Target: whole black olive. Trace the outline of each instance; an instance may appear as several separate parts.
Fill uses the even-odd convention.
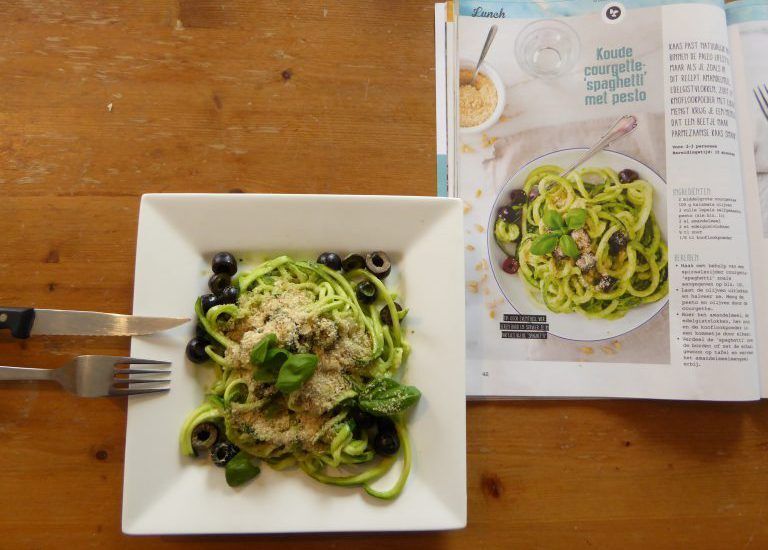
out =
[[[389,309],[388,305],[384,305],[380,311],[380,319],[385,325],[392,326],[392,320],[391,313]],[[396,302],[394,303],[396,311],[402,311],[402,307]]]
[[[229,286],[224,288],[218,298],[221,304],[234,304],[237,302],[239,295],[239,289],[235,286]]]
[[[215,273],[223,273],[231,276],[235,274],[237,270],[237,260],[230,252],[219,252],[212,258],[212,271]]]
[[[393,421],[388,417],[377,417],[376,421],[377,427],[379,433],[396,433],[396,429]]]
[[[376,453],[380,455],[389,456],[396,454],[398,451],[400,446],[400,442],[396,432],[379,432],[374,439],[373,446]]]
[[[366,280],[359,283],[356,287],[356,294],[358,301],[364,304],[371,304],[376,301],[377,293],[377,289],[375,285],[370,281]]]
[[[513,224],[517,222],[521,216],[521,212],[519,208],[515,208],[511,206],[503,206],[498,209],[497,213],[497,217],[507,222],[508,223]]]
[[[390,274],[391,268],[391,263],[387,254],[381,251],[376,251],[367,254],[365,260],[365,266],[370,272],[380,279],[384,279]]]
[[[206,313],[213,307],[220,304],[219,299],[215,295],[211,294],[206,294],[201,297],[201,305],[203,313]]]
[[[196,451],[200,451],[210,449],[217,441],[219,433],[218,427],[214,423],[208,422],[204,422],[194,427],[191,436],[191,440],[192,446]]]
[[[535,187],[532,187],[528,194],[528,198],[530,202],[536,199],[540,194],[540,192],[538,186],[533,186]]]
[[[339,255],[333,252],[324,252],[317,258],[317,262],[335,271],[338,271],[342,269],[342,261]]]
[[[222,441],[213,446],[210,452],[211,458],[214,464],[220,467],[224,467],[240,450],[237,446],[228,441]]]
[[[521,205],[527,202],[528,198],[526,192],[522,189],[515,189],[510,192],[510,206],[516,206]]]
[[[231,285],[231,278],[228,274],[224,273],[214,273],[209,279],[208,286],[211,291],[214,295],[219,296],[225,288]]]
[[[364,429],[368,429],[373,427],[375,423],[375,420],[373,416],[359,409],[356,408],[351,410],[350,416],[355,423],[358,428]]]
[[[623,169],[618,174],[620,182],[625,183],[630,183],[640,178],[637,172],[631,169]]]
[[[511,274],[516,274],[518,271],[520,266],[519,262],[516,258],[508,256],[504,260],[501,267],[504,272]]]
[[[361,254],[353,253],[348,255],[342,260],[342,264],[343,270],[347,272],[352,271],[356,269],[363,269],[365,266],[365,259]]]
[[[626,234],[621,231],[615,231],[611,236],[608,241],[609,247],[609,253],[612,255],[617,255],[620,251],[625,249],[628,243],[628,238]]]
[[[197,323],[195,333],[195,337],[198,339],[203,340],[208,342],[210,341],[210,337],[206,329],[199,323]]]
[[[200,338],[193,338],[188,343],[186,349],[186,355],[189,360],[194,363],[202,363],[207,361],[209,357],[205,351],[205,347],[210,344],[208,341]]]

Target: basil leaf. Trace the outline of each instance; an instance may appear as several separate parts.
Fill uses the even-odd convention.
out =
[[[264,356],[254,370],[252,377],[256,382],[275,383],[281,367],[291,355],[286,349],[272,347],[265,351]],[[253,352],[251,358],[253,363]]]
[[[363,411],[376,416],[390,416],[404,411],[416,404],[422,394],[416,387],[403,385],[390,378],[380,378],[374,380],[365,386],[359,397],[358,406]]]
[[[267,352],[262,364],[265,367],[276,372],[280,369],[285,362],[290,358],[291,354],[289,351],[282,348],[270,348]]]
[[[560,234],[558,233],[549,233],[538,236],[532,243],[530,250],[533,255],[545,255],[551,253],[556,248]]]
[[[573,238],[569,235],[562,235],[559,240],[559,244],[560,248],[564,254],[576,260],[580,255],[580,251]]]
[[[268,350],[277,343],[277,338],[275,334],[271,333],[265,335],[253,349],[250,354],[250,360],[251,364],[256,365],[263,363],[265,361]]]
[[[280,369],[275,385],[283,393],[290,393],[299,389],[306,380],[310,378],[315,371],[318,361],[318,357],[313,354],[303,353],[305,354],[293,354],[289,356]]]
[[[563,219],[560,213],[554,210],[548,209],[544,211],[543,218],[544,223],[551,229],[556,230],[563,229],[565,226]]]
[[[260,365],[254,369],[252,377],[256,382],[272,383],[276,382],[279,369],[271,369],[263,365]]]
[[[260,473],[260,468],[252,463],[250,455],[241,450],[226,464],[225,471],[225,476],[227,483],[230,487],[236,487],[245,483],[256,476]]]
[[[587,213],[585,209],[579,208],[574,208],[569,211],[565,216],[565,221],[567,225],[568,229],[573,230],[579,229],[585,225]]]
[[[354,377],[344,374],[343,377],[357,394],[362,393],[363,387],[361,383],[357,381]]]

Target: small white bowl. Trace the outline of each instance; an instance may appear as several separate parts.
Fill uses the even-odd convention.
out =
[[[506,102],[505,86],[498,72],[486,62],[482,62],[479,73],[490,78],[497,90],[497,105],[491,116],[482,123],[476,126],[468,127],[461,127],[460,112],[459,113],[459,128],[461,134],[475,134],[483,132],[487,130],[498,122],[504,110]],[[467,69],[474,70],[475,62],[464,59],[460,60],[460,69]]]

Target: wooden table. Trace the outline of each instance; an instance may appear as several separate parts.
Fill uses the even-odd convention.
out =
[[[431,194],[435,190],[433,12],[431,1],[340,1],[150,0],[117,2],[0,1],[0,235],[0,303],[130,312],[139,196],[147,192],[281,192]],[[288,542],[312,548],[507,547],[765,548],[768,543],[768,404],[708,404],[628,401],[476,403],[468,406],[469,527],[457,533],[275,537],[125,537],[120,529],[125,410],[124,401],[78,399],[48,386],[19,383],[0,387],[0,543],[1,548],[175,547],[188,549],[251,544],[272,548]],[[78,353],[126,354],[128,339],[35,338],[22,342],[0,337],[2,364],[55,367]]]

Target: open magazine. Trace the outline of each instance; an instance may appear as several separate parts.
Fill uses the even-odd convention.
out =
[[[467,389],[469,397],[620,397],[752,401],[768,393],[768,0],[741,0],[725,6],[720,1],[606,0],[564,0],[553,2],[487,0],[452,2],[436,8],[439,66],[439,105],[445,105],[438,142],[444,146],[441,194],[461,197],[465,204],[467,307]],[[634,130],[574,169],[572,165],[616,123],[637,125]],[[475,64],[491,31],[495,36],[476,76]]]

